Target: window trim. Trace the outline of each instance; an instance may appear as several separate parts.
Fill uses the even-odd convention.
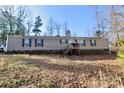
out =
[[[22,47],[31,47],[32,45],[32,39],[30,38],[22,38]],[[28,43],[27,44],[26,39],[28,39]]]
[[[96,40],[90,40],[90,46],[95,47],[96,47]]]
[[[43,39],[40,38],[35,38],[35,47],[43,47]],[[37,42],[38,40],[39,39],[40,43]],[[41,45],[38,45],[39,44]]]
[[[60,39],[60,43],[61,45],[64,44],[68,44],[68,39]],[[65,40],[63,43],[62,40]]]
[[[81,46],[85,47],[86,45],[86,41],[85,40],[81,40],[80,42],[80,46]],[[82,41],[84,42],[81,42]],[[82,44],[83,44],[83,45],[82,46]]]

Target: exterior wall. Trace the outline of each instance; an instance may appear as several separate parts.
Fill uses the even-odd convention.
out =
[[[44,39],[43,40],[43,47],[39,46],[40,47],[35,47],[35,38],[37,37],[33,36],[28,37],[32,39],[32,43],[31,47],[22,47],[22,39],[25,37],[19,36],[9,36],[7,40],[6,52],[7,51],[19,51],[32,50],[30,51],[35,50],[62,50],[68,45],[66,44],[60,44],[60,39],[64,39],[62,38],[70,40],[77,39],[79,43],[81,39],[82,40],[85,40],[85,46],[86,47],[82,46],[79,48],[83,50],[84,48],[85,50],[88,49],[88,50],[95,49],[108,49],[108,43],[107,39],[96,38],[96,37],[91,38],[87,37],[89,38],[77,37],[65,37],[67,38],[63,37],[47,37],[43,36],[38,38]],[[93,48],[90,44],[90,40],[96,40],[96,46],[93,46]]]
[[[97,39],[92,39],[88,38],[87,40],[86,38],[86,44],[84,48],[84,46],[80,46],[80,49],[108,49],[108,43],[106,39],[99,39],[101,38]],[[90,44],[90,40],[96,40],[96,46],[91,46]]]
[[[81,40],[85,40],[85,46],[80,46],[80,49],[108,49],[108,40],[107,39],[97,38],[75,38],[73,39],[77,39],[80,44]],[[96,40],[96,46],[91,46],[90,44],[90,40]],[[72,40],[71,38],[70,40]]]
[[[20,42],[22,42],[20,38],[21,37],[10,37],[8,36],[6,43],[6,49],[4,50],[8,51],[19,50],[23,49],[19,46],[22,46],[22,43]]]

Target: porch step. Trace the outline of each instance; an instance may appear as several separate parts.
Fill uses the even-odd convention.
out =
[[[66,51],[65,49],[64,54],[68,54],[70,51],[70,49],[67,50]]]

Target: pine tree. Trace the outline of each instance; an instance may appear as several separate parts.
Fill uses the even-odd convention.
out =
[[[41,30],[38,28],[43,25],[42,21],[39,15],[37,18],[36,16],[36,19],[33,31],[37,37],[38,34],[40,34]]]

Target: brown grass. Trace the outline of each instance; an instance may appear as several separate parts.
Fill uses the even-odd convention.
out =
[[[121,62],[117,61],[114,55],[94,55],[68,56],[51,54],[45,55],[35,55],[21,54],[11,55],[1,54],[0,57],[0,87],[70,87],[68,88],[75,87],[124,87],[124,75],[123,70],[120,66]]]

